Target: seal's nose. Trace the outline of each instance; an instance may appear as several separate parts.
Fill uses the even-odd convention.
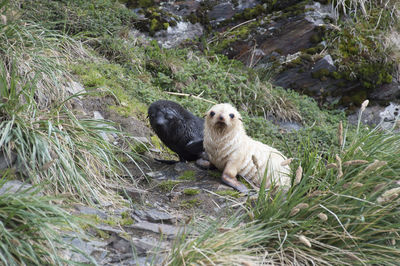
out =
[[[224,121],[224,117],[221,115],[220,114],[219,119],[220,121]]]

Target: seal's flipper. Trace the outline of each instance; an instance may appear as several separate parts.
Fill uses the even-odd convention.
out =
[[[240,192],[243,193],[247,194],[249,191],[249,189],[243,184],[236,179],[236,177],[233,177],[233,178],[224,173],[222,176],[222,181],[226,184],[234,188]]]
[[[180,162],[181,161],[171,160],[167,160],[153,159],[156,161],[162,163],[168,164],[170,165],[175,164]]]
[[[193,140],[187,143],[185,147],[185,148],[193,154],[199,154],[203,151],[204,151],[203,143],[203,139],[199,139],[197,140]]]

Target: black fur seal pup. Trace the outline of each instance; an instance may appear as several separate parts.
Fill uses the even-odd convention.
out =
[[[169,148],[178,154],[180,161],[194,161],[201,158],[204,151],[203,142],[204,120],[201,118],[196,116],[175,102],[167,100],[158,100],[150,105],[148,109],[148,116],[152,128],[163,143]],[[159,161],[168,163],[172,163],[175,161],[169,161],[157,160]]]

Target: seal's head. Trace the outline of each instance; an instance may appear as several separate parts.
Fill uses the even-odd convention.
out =
[[[227,103],[223,103],[215,105],[211,108],[209,110],[206,114],[206,119],[205,119],[207,127],[218,132],[223,132],[225,133],[230,131],[230,130],[242,128],[242,119],[240,114],[235,107]]]

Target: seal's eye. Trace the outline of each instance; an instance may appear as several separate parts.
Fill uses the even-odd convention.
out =
[[[234,118],[234,114],[232,113],[228,115],[233,119]]]
[[[215,112],[213,111],[210,112],[210,117],[213,117],[215,114]]]

